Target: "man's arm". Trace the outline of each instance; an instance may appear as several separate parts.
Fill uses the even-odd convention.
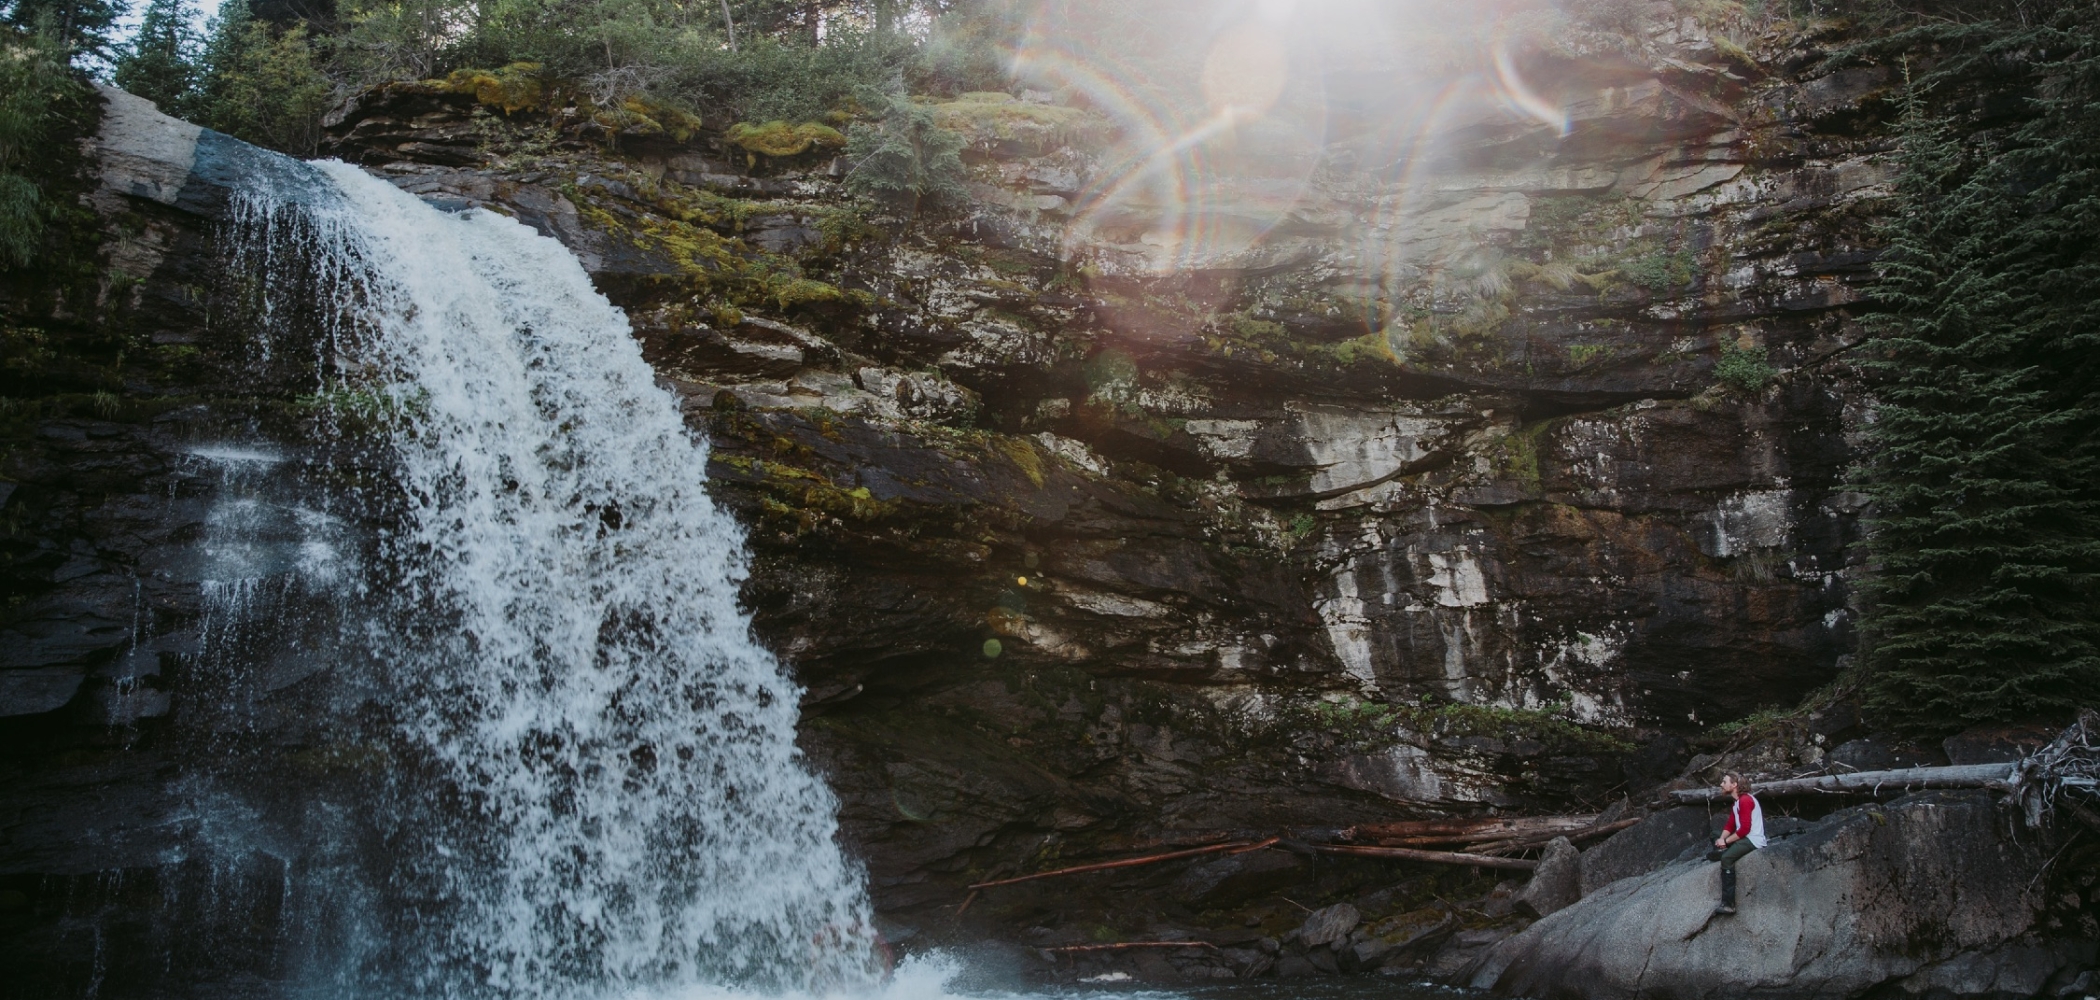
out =
[[[1725,848],[1734,842],[1742,839],[1747,830],[1747,820],[1743,815],[1742,799],[1738,799],[1730,808],[1724,830],[1715,842],[1716,848]]]

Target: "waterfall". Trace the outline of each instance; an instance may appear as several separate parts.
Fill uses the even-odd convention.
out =
[[[835,845],[836,803],[794,746],[799,692],[734,603],[745,571],[741,529],[705,493],[705,452],[642,357],[628,325],[562,245],[492,211],[446,214],[347,164],[320,163],[302,184],[264,183],[237,203],[239,255],[264,285],[293,258],[308,274],[298,310],[281,289],[265,287],[267,357],[293,350],[286,331],[301,322],[323,384],[314,399],[376,439],[382,469],[368,483],[340,474],[336,505],[361,508],[377,534],[332,625],[345,740],[380,762],[360,819],[369,832],[357,869],[369,885],[337,897],[378,901],[355,921],[364,937],[328,980],[413,996],[598,997],[706,986],[799,990],[871,983],[873,937],[859,869]]]

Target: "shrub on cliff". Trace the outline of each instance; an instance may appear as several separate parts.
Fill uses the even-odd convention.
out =
[[[962,196],[965,171],[960,155],[964,142],[960,134],[940,126],[933,110],[903,97],[870,97],[869,102],[881,106],[880,118],[856,124],[850,132],[846,156],[855,164],[847,178],[848,185],[858,193],[897,204],[907,212],[916,212],[922,205],[953,200]]]
[[[57,117],[80,104],[85,87],[68,67],[61,42],[54,36],[0,28],[0,268],[26,265],[35,254],[43,233],[48,207],[34,175],[44,152],[43,146]]]
[[[2100,243],[2100,89],[2100,3],[2065,4],[2038,24],[1935,27],[1936,43],[1961,54],[1914,88],[1899,192],[1903,206],[1884,264],[1886,316],[1867,370],[1880,379],[1871,456],[1860,485],[1873,500],[1869,602],[1861,628],[1870,702],[1890,723],[1922,733],[2067,709],[2100,695]],[[1969,72],[1985,75],[1994,91],[2031,87],[2025,119],[1966,146],[1952,137],[1974,133],[1973,100],[1952,99],[1938,115],[1927,110],[1930,86],[1958,86]]]

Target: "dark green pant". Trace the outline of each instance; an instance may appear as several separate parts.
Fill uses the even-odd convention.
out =
[[[1756,849],[1755,845],[1746,838],[1730,844],[1726,849],[1709,852],[1707,859],[1720,862],[1724,870],[1733,871],[1736,862]]]
[[[1707,856],[1709,860],[1721,862],[1721,904],[1725,912],[1733,912],[1736,904],[1736,862],[1756,849],[1750,841],[1743,839],[1730,844],[1726,849],[1711,851]]]

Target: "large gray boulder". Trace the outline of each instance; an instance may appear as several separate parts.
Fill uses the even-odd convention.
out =
[[[1798,836],[1751,855],[1740,863],[1740,913],[1714,917],[1719,869],[1704,860],[1678,861],[1647,875],[1620,880],[1492,948],[1474,965],[1469,980],[1474,987],[1547,1000],[1716,1000],[1720,998],[1847,998],[1927,972],[1933,996],[2005,996],[2005,985],[2040,984],[2056,971],[2057,951],[2006,946],[2030,931],[2037,905],[2025,890],[2044,861],[2031,839],[2006,837],[1989,792],[1927,792],[1890,803],[1842,811]]]
[[[1695,807],[1677,807],[1652,814],[1640,823],[1616,834],[1580,854],[1580,895],[1587,896],[1618,880],[1652,872],[1678,859],[1689,849],[1705,847],[1713,837],[1708,810]]]
[[[1580,898],[1580,867],[1579,852],[1567,837],[1556,837],[1548,844],[1530,881],[1518,894],[1515,907],[1533,917],[1541,917],[1571,905]]]

